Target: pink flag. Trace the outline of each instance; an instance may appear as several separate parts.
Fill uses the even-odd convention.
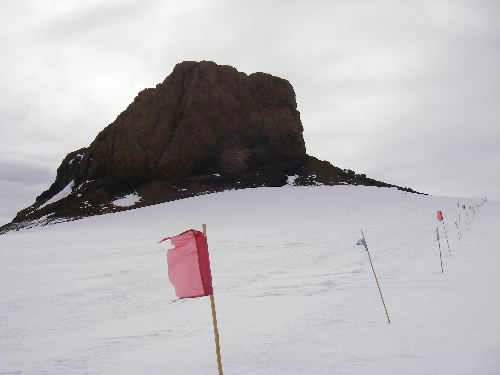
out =
[[[437,213],[437,219],[438,221],[442,221],[443,220],[443,216],[442,211],[438,210]]]
[[[191,298],[211,295],[213,291],[207,240],[206,236],[202,232],[191,229],[178,235],[162,239],[159,243],[169,239],[174,247],[167,250],[168,278],[174,286],[176,294],[179,298]]]

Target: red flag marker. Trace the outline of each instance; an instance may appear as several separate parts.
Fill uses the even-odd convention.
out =
[[[437,213],[437,220],[439,221],[443,221],[443,216],[442,211],[438,210]]]
[[[169,239],[174,247],[167,251],[167,259],[169,280],[174,286],[177,297],[182,298],[192,298],[212,295],[213,291],[207,240],[202,232],[191,229],[178,235],[162,239],[159,243]]]
[[[160,243],[169,239],[174,247],[167,251],[167,257],[168,273],[169,279],[174,286],[176,294],[179,298],[193,298],[206,296],[210,297],[212,315],[216,350],[216,355],[218,371],[218,375],[223,375],[220,347],[220,343],[213,290],[206,232],[206,225],[203,223],[203,232],[192,229],[186,231],[178,235],[162,239],[158,242]]]

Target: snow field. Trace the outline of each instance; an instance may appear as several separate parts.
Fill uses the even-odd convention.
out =
[[[469,231],[464,228],[460,244],[454,226],[458,211],[456,203],[472,204],[480,200],[422,196],[381,188],[341,186],[323,187],[263,188],[225,192],[7,234],[0,237],[0,374],[213,374],[217,371],[209,298],[182,300],[174,303],[174,288],[168,283],[165,255],[168,245],[155,243],[160,239],[206,223],[219,326],[223,366],[226,374],[494,374],[500,373],[500,301],[499,202],[487,202],[476,215]],[[448,253],[441,227],[444,276],[441,272],[435,234],[437,209],[444,212],[452,254]],[[361,237],[360,228],[364,231],[392,323],[388,325],[365,250],[354,243]]]

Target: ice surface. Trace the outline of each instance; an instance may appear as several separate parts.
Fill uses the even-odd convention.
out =
[[[125,196],[112,202],[115,206],[125,207],[129,207],[134,205],[141,200],[141,198],[137,193],[133,193]]]
[[[168,283],[165,254],[168,244],[157,245],[157,240],[206,223],[225,374],[500,374],[500,230],[500,202],[487,202],[475,216],[468,230],[462,215],[462,243],[452,225],[458,213],[457,199],[409,194],[392,189],[344,186],[330,187],[308,187],[247,189],[208,195],[117,213],[0,235],[0,374],[215,374],[217,369],[209,298],[197,298],[170,303],[175,299],[174,288]],[[452,255],[443,250],[444,276],[441,271],[435,233],[437,208],[444,212]],[[356,246],[362,226],[392,322],[388,325],[364,248]],[[480,200],[460,199],[466,205]]]
[[[72,180],[68,185],[42,205],[37,209],[40,209],[48,205],[67,197],[68,196],[72,193],[73,188],[75,184]]]

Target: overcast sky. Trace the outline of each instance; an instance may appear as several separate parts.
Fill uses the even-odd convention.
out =
[[[57,168],[67,153],[85,146],[131,102],[139,91],[163,81],[177,63],[186,60],[209,60],[233,66],[246,73],[263,71],[289,80],[295,89],[308,153],[342,168],[349,168],[377,179],[436,195],[500,198],[500,1],[420,0],[266,1],[54,0],[1,0],[0,8],[0,224],[10,221],[17,211],[33,203],[35,198],[53,182]]]

